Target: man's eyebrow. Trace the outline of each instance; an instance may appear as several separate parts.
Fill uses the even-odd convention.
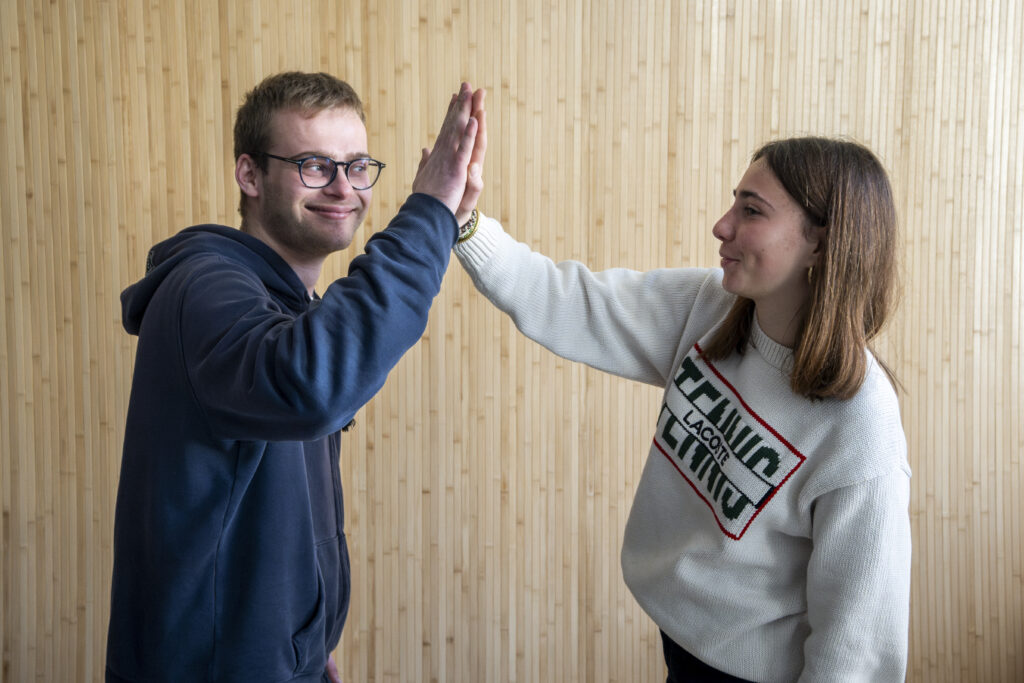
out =
[[[774,210],[774,206],[762,196],[750,190],[739,190],[741,191],[733,190],[733,196],[744,199],[753,199],[762,203],[769,207],[770,209]]]
[[[330,158],[336,161],[346,161],[360,159],[367,159],[372,158],[368,152],[357,152],[353,154],[347,155],[347,158],[337,158],[337,159],[324,151],[306,150],[293,155],[293,158],[298,158],[314,156]]]

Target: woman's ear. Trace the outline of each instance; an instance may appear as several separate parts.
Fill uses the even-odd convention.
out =
[[[819,256],[823,250],[824,244],[826,237],[826,226],[814,226],[808,238],[810,242],[814,245],[813,254]],[[815,265],[818,259],[815,257]]]
[[[254,159],[249,154],[241,154],[236,161],[235,175],[236,181],[242,193],[248,197],[255,198],[260,195],[261,185],[261,172]]]

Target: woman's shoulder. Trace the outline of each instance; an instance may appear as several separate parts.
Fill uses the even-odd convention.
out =
[[[911,472],[907,458],[907,447],[897,394],[886,373],[869,351],[868,370],[860,390],[850,399],[826,399],[821,402],[821,419],[828,421],[827,435],[821,444],[821,457],[816,459],[811,485],[805,492],[813,497],[827,491],[858,484],[900,471],[910,476]]]
[[[843,417],[839,424],[860,425],[871,422],[877,426],[872,432],[902,431],[899,402],[895,387],[882,365],[870,350],[865,350],[867,364],[863,383],[855,395],[849,399],[836,401],[836,408]]]

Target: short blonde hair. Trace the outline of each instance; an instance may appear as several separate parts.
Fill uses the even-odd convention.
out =
[[[266,170],[266,153],[271,143],[271,124],[274,113],[283,110],[296,109],[310,115],[326,109],[339,108],[352,110],[365,124],[365,115],[362,103],[356,92],[348,83],[326,73],[307,73],[291,71],[269,76],[247,93],[244,101],[237,112],[234,125],[234,157],[236,161],[243,154],[249,154],[261,170]],[[245,219],[244,194],[239,203],[239,212]]]

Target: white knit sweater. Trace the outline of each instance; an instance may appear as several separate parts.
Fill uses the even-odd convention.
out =
[[[508,236],[495,220],[482,217],[476,235],[456,247],[455,253],[481,293],[510,315],[521,332],[561,356],[624,377],[664,387],[664,401],[625,532],[621,558],[624,579],[641,606],[676,643],[717,669],[753,681],[903,681],[906,667],[911,547],[908,511],[910,473],[896,395],[873,357],[863,387],[853,399],[810,401],[793,393],[788,385],[793,353],[769,339],[755,324],[748,352],[709,364],[698,351],[735,299],[722,289],[720,269],[661,269],[643,273],[620,269],[594,273],[575,261],[556,264]]]

